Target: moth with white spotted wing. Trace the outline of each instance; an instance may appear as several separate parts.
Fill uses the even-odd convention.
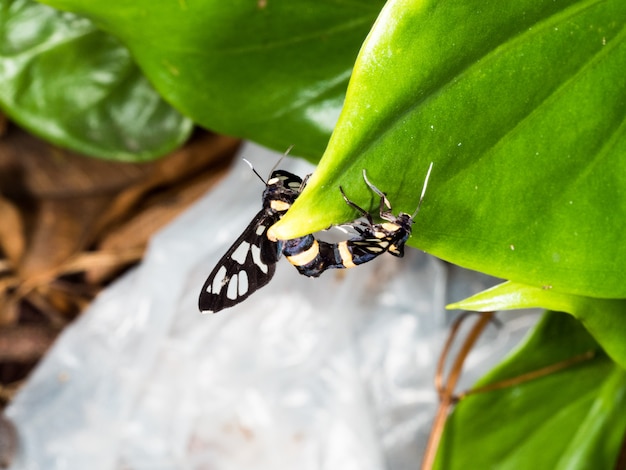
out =
[[[397,216],[393,214],[391,204],[384,193],[371,183],[363,169],[363,177],[367,185],[380,199],[379,216],[383,223],[375,223],[369,213],[348,198],[341,187],[339,188],[346,203],[359,212],[364,220],[357,221],[347,225],[356,232],[357,236],[338,243],[330,243],[318,240],[312,236],[286,241],[283,251],[287,258],[298,270],[303,275],[310,277],[319,277],[325,270],[350,268],[370,261],[382,254],[387,252],[396,257],[404,257],[404,247],[411,234],[414,219],[422,203],[433,164],[431,162],[426,176],[417,209],[412,215],[401,212]]]
[[[276,264],[281,255],[283,242],[270,240],[267,236],[267,230],[280,219],[291,206],[304,187],[307,181],[285,170],[277,170],[272,172],[262,196],[263,208],[255,217],[218,263],[206,280],[199,296],[199,308],[202,313],[215,313],[238,304],[269,282],[273,277]]]

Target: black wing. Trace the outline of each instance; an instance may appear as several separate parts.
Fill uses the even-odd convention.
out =
[[[269,240],[266,235],[267,229],[277,221],[280,216],[262,209],[256,216],[240,236],[220,260],[205,282],[199,297],[199,308],[202,313],[215,313],[225,308],[231,307],[243,301],[260,288],[266,285],[274,275],[276,263],[280,255],[280,244]]]

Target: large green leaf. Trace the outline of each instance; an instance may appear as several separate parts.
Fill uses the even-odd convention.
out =
[[[205,127],[224,133],[248,138],[282,150],[295,143],[294,153],[319,158],[325,147],[342,105],[348,81],[357,52],[382,6],[384,1],[300,0],[283,1],[247,0],[220,1],[212,0],[155,2],[151,0],[126,1],[122,0],[45,0],[52,6],[85,14],[104,29],[122,39],[158,90],[181,111]]]
[[[125,48],[111,36],[96,29],[90,21],[39,4],[30,0],[0,0],[0,105],[5,112],[30,131],[58,144],[86,154],[108,158],[137,161],[163,155],[184,142],[193,124],[164,102],[143,76]]]
[[[609,469],[614,467],[626,428],[624,413],[626,405],[626,372],[611,362],[579,323],[570,316],[555,312],[548,312],[532,334],[520,349],[480,381],[477,386],[494,383],[564,361],[591,351],[596,352],[594,358],[565,368],[544,377],[499,390],[471,395],[459,403],[447,422],[435,465],[436,469],[570,469]]]
[[[375,211],[377,202],[361,179],[362,169],[367,169],[369,179],[388,195],[396,210],[414,212],[428,164],[434,160],[433,172],[410,244],[462,266],[536,286],[549,285],[555,290],[597,297],[626,297],[623,269],[626,264],[626,247],[622,239],[626,213],[626,3],[622,0],[516,0],[389,0],[366,41],[357,60],[340,119],[326,151],[302,196],[272,231],[280,238],[288,239],[355,218],[355,212],[343,202],[338,188],[341,184],[352,201]]]
[[[600,299],[573,295],[556,292],[548,288],[540,288],[512,282],[506,282],[464,300],[447,306],[451,309],[459,309],[488,312],[498,310],[532,308],[538,307],[570,313],[580,321],[616,362],[626,369],[626,299]]]

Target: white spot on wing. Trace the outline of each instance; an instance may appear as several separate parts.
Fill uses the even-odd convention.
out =
[[[268,271],[268,267],[261,259],[260,248],[257,246],[253,246],[251,247],[252,257],[254,262],[265,275]]]
[[[231,258],[240,264],[244,264],[245,261],[250,248],[250,243],[243,241],[236,250],[232,253]]]
[[[225,267],[221,266],[214,278],[212,286],[210,288],[215,295],[219,295],[223,286],[228,282],[228,278],[226,277],[227,271]],[[208,288],[206,292],[209,292]]]
[[[233,300],[237,299],[237,292],[238,288],[237,286],[238,282],[238,277],[236,274],[232,276],[228,285],[227,292],[226,294],[228,299]]]
[[[239,274],[238,292],[239,296],[242,296],[246,294],[248,290],[249,285],[248,281],[248,277],[246,271],[241,270]]]
[[[265,232],[266,228],[264,225],[259,225],[256,230],[256,234],[260,236],[261,235]]]

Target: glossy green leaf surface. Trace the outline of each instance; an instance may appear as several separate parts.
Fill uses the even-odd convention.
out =
[[[128,1],[116,0],[46,0],[50,5],[84,14],[127,44],[146,74],[162,94],[182,112],[205,127],[223,133],[247,138],[281,150],[295,144],[294,154],[320,158],[340,111],[355,58],[362,43],[382,6],[384,1],[296,0],[279,2],[262,0],[236,0],[227,2],[214,0],[156,2],[149,0]]]
[[[451,309],[460,309],[485,312],[499,310],[531,308],[538,307],[570,313],[580,321],[616,362],[626,369],[626,299],[599,299],[560,293],[547,288],[540,288],[512,282],[506,282],[464,300],[447,306]]]
[[[614,468],[626,428],[623,409],[626,405],[626,371],[610,361],[581,325],[572,317],[558,312],[547,312],[532,334],[520,348],[479,382],[477,386],[495,383],[565,361],[590,351],[596,352],[594,358],[572,364],[543,377],[498,390],[471,395],[459,403],[447,422],[435,465],[435,469],[522,469],[526,468],[584,470],[594,468]]]
[[[354,219],[356,213],[344,203],[338,189],[341,185],[354,202],[375,212],[378,203],[360,177],[365,168],[370,180],[389,196],[395,211],[414,212],[429,162],[435,162],[429,186],[409,244],[459,265],[507,279],[581,295],[610,298],[626,297],[623,268],[626,264],[626,246],[622,241],[626,207],[626,3],[622,0],[522,0],[504,3],[497,0],[392,0],[387,3],[363,47],[355,65],[342,114],[324,156],[301,197],[272,231],[283,240]]]
[[[130,56],[128,50],[111,36],[98,30],[91,22],[68,13],[63,13],[30,0],[0,0],[0,107],[13,119],[32,132],[59,145],[90,155],[113,159],[136,161],[161,156],[180,145],[190,133],[192,123],[162,100],[145,78]]]

